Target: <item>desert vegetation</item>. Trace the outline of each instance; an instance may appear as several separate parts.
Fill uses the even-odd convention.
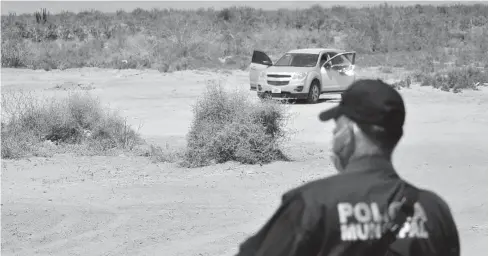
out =
[[[486,71],[468,66],[469,67],[462,67],[438,71],[438,72],[429,73],[415,72],[411,75],[412,79],[417,81],[421,83],[421,86],[433,86],[434,88],[438,88],[444,91],[451,91],[457,93],[464,89],[468,88],[469,89],[478,90],[480,86],[485,86],[488,81],[488,74]]]
[[[365,66],[380,65],[421,69],[426,72],[432,72],[446,64],[457,66],[472,65],[478,67],[486,67],[488,50],[488,6],[479,4],[442,6],[421,5],[398,7],[383,4],[374,7],[354,8],[337,7],[327,8],[316,6],[301,10],[289,10],[283,9],[271,11],[242,7],[227,8],[222,10],[205,9],[193,10],[147,10],[137,9],[131,12],[102,13],[97,11],[86,11],[78,13],[65,12],[51,15],[47,9],[33,14],[11,15],[2,15],[2,67],[25,67],[37,69],[60,69],[81,67],[140,68],[154,68],[166,71],[220,66],[224,65],[243,68],[247,66],[253,49],[261,49],[275,57],[292,48],[327,46],[351,49],[358,52],[358,64]],[[225,56],[232,56],[220,62]]]
[[[278,160],[288,160],[282,151],[282,147],[289,134],[285,127],[289,117],[286,110],[287,105],[272,101],[252,101],[246,92],[237,90],[233,91],[226,90],[224,86],[218,82],[211,80],[207,83],[206,91],[193,107],[193,121],[187,137],[187,147],[183,150],[176,150],[168,145],[162,146],[148,144],[140,135],[138,131],[140,127],[135,128],[128,125],[127,120],[116,111],[102,105],[99,99],[88,92],[71,92],[65,97],[45,96],[23,91],[12,91],[2,92],[1,157],[5,159],[16,159],[33,156],[47,157],[61,153],[72,153],[80,155],[110,155],[124,153],[148,157],[155,162],[174,162],[183,167],[198,167],[231,161],[247,164],[263,164]]]
[[[442,69],[434,72],[424,72],[420,70],[416,70],[405,76],[392,84],[396,89],[409,88],[412,83],[418,83],[422,86],[431,86],[435,88],[456,93],[458,93],[465,89],[479,90],[480,86],[488,86],[488,72],[483,68],[478,68],[471,66],[464,66],[460,67],[454,67]]]

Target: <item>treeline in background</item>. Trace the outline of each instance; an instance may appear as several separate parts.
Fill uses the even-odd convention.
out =
[[[86,67],[119,68],[152,68],[165,72],[177,70],[218,67],[247,68],[253,49],[263,50],[275,59],[288,50],[296,48],[335,47],[358,52],[357,62],[359,66],[381,66],[414,68],[432,72],[438,65],[488,67],[488,4],[439,6],[422,5],[395,7],[384,4],[374,7],[352,8],[340,7],[324,8],[317,5],[308,9],[296,10],[283,9],[268,11],[244,7],[234,7],[221,10],[201,9],[190,11],[168,9],[162,10],[147,10],[137,9],[131,12],[102,13],[98,11],[68,12],[52,15],[45,9],[33,14],[11,15],[2,15],[2,67],[22,67],[47,70]]]

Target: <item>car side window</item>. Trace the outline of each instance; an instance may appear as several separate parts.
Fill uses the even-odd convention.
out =
[[[258,51],[254,51],[254,53],[252,57],[252,63],[254,63],[263,64],[265,60],[271,63],[271,61],[267,55],[262,52]]]
[[[329,61],[329,55],[326,53],[324,53],[321,58],[320,63],[320,67],[322,67],[325,62],[327,62],[328,59]]]

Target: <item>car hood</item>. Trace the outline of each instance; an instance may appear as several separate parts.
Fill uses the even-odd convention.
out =
[[[281,66],[272,66],[267,69],[266,70],[267,73],[289,73],[304,72],[308,72],[314,69],[312,68],[314,67],[299,67]]]

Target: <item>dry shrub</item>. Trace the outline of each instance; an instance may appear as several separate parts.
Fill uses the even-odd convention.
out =
[[[19,92],[2,93],[2,126],[1,130],[2,140],[2,149],[1,154],[2,158],[17,158],[37,154],[37,151],[44,142],[49,141],[57,145],[85,145],[89,150],[100,152],[115,149],[132,149],[141,142],[139,136],[117,112],[103,108],[99,100],[86,93],[74,93],[63,99],[53,97],[44,99],[21,91]]]
[[[187,147],[184,157],[184,166],[195,167],[230,161],[235,161],[246,164],[267,163],[278,160],[287,160],[280,148],[286,137],[285,126],[288,119],[285,106],[273,101],[252,102],[246,93],[237,91],[231,92],[226,91],[220,83],[213,82],[207,85],[206,92],[193,108],[194,118],[187,139]]]

